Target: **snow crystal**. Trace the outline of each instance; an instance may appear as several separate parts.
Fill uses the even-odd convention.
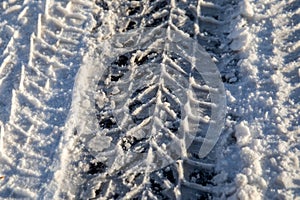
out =
[[[242,122],[235,127],[235,136],[237,140],[237,143],[242,146],[243,145],[244,145],[249,142],[251,135],[249,128],[247,127],[245,122],[244,121]]]
[[[237,198],[240,200],[258,200],[262,199],[260,193],[258,192],[256,187],[254,186],[248,185],[244,185],[242,189],[237,192]]]
[[[243,147],[241,151],[242,153],[243,159],[245,162],[246,163],[254,165],[256,163],[253,163],[259,159],[259,155],[253,150],[248,147],[244,147],[244,149]]]
[[[247,176],[243,174],[237,174],[236,178],[235,179],[236,184],[242,186],[242,185],[246,185],[248,182]]]
[[[289,186],[287,185],[291,185],[291,182],[292,180],[287,172],[282,172],[277,178],[276,183],[285,188]]]
[[[251,5],[248,0],[245,0],[241,2],[240,5],[240,12],[242,16],[248,18],[252,18],[254,14],[253,9]]]

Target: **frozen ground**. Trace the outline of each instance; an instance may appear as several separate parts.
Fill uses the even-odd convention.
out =
[[[2,0],[0,6],[0,199],[214,199],[295,199],[300,198],[300,51],[300,2],[296,0],[168,0],[123,1],[93,0]]]

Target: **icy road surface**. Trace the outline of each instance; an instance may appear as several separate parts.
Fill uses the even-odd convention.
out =
[[[233,199],[296,199],[300,197],[300,0],[157,0],[130,1],[114,0],[1,0],[0,8],[0,199]]]

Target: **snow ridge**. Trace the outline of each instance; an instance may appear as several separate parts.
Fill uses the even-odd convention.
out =
[[[240,168],[236,169],[235,176],[236,192],[230,197],[241,199],[271,199],[282,197],[294,199],[299,193],[299,176],[299,151],[295,146],[296,141],[299,141],[299,103],[297,103],[297,97],[293,96],[299,88],[299,84],[296,80],[299,60],[296,55],[299,50],[297,46],[298,40],[294,33],[298,28],[297,22],[293,19],[297,14],[297,1],[275,1],[261,2],[244,1],[239,4],[240,10],[232,24],[235,31],[228,36],[233,40],[230,46],[232,50],[236,51],[239,58],[237,65],[239,67],[240,81],[232,87],[228,87],[230,92],[229,111],[234,118],[227,121],[233,125],[232,131],[238,147],[228,152],[233,156],[227,158],[228,162],[240,162]]]
[[[1,129],[1,136],[3,140],[1,152],[1,174],[6,174],[5,180],[1,182],[1,198],[33,198],[44,197],[48,189],[48,183],[52,179],[55,168],[58,163],[53,163],[59,152],[58,146],[61,140],[64,124],[70,105],[74,77],[81,62],[81,54],[80,49],[84,47],[82,43],[83,34],[91,22],[88,18],[88,14],[82,12],[89,12],[82,8],[81,2],[68,2],[64,8],[61,3],[48,0],[41,4],[33,3],[29,2],[19,16],[20,19],[25,25],[15,32],[19,34],[10,45],[12,49],[24,46],[22,52],[14,54],[16,60],[22,63],[16,63],[20,71],[14,74],[20,74],[19,85],[14,85],[12,92],[12,99],[9,121]],[[17,10],[17,7],[10,7],[7,12],[13,12],[12,9]],[[10,54],[14,53],[9,49]],[[45,12],[41,9],[47,9]]]

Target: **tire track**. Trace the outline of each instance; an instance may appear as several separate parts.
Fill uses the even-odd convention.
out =
[[[82,130],[80,123],[76,126],[72,120],[74,129],[68,131],[74,133],[74,140],[70,143],[68,152],[74,152],[67,162],[65,168],[60,172],[65,174],[62,185],[68,185],[71,190],[58,192],[57,195],[66,198],[100,198],[104,199],[115,198],[149,198],[154,199],[167,198],[176,199],[199,198],[220,197],[229,196],[230,192],[221,192],[232,187],[232,177],[227,178],[219,168],[219,161],[216,154],[224,147],[217,148],[203,160],[197,156],[198,147],[202,142],[199,135],[199,141],[195,141],[186,152],[188,156],[184,159],[178,159],[175,163],[147,175],[148,182],[142,182],[144,175],[138,172],[131,173],[124,171],[117,175],[108,174],[110,169],[102,162],[96,159],[85,144],[84,140],[95,136],[93,135],[84,135],[89,128]],[[217,63],[220,67],[225,63],[233,60],[234,55],[228,46],[229,42],[227,36],[231,30],[228,29],[233,12],[230,8],[232,6],[231,2],[220,3],[216,2],[192,1],[193,2],[177,1],[123,2],[97,1],[98,9],[94,17],[97,22],[93,32],[99,40],[107,40],[112,35],[137,29],[141,27],[170,27],[179,32],[188,33],[189,37],[199,41],[214,58],[216,62],[222,58],[223,62]],[[115,119],[109,114],[111,109],[102,110],[98,107],[96,113],[99,125],[98,129],[108,135],[113,135],[114,140],[118,141],[124,150],[139,143],[122,136],[122,132],[116,128]],[[105,76],[116,82],[127,72],[115,71],[112,65]],[[134,55],[130,52],[115,59],[115,64],[121,66],[133,59]],[[100,79],[98,90],[110,89],[103,84],[104,80]],[[148,62],[146,58],[142,58],[136,64]],[[231,78],[230,83],[236,82],[234,74]],[[73,115],[80,115],[80,111],[73,111]],[[87,123],[96,123],[90,118]],[[95,46],[100,52],[102,47],[97,47],[97,41]],[[99,61],[93,61],[97,67]],[[224,74],[229,73],[224,70]],[[228,145],[222,142],[220,144]]]
[[[5,180],[1,182],[1,198],[45,198],[51,188],[47,188],[49,183],[53,177],[59,154],[59,146],[63,131],[64,125],[70,105],[71,99],[71,93],[76,72],[81,62],[81,51],[85,47],[83,41],[84,31],[88,29],[89,23],[88,15],[89,10],[83,6],[88,2],[74,1],[65,1],[59,2],[48,0],[42,5],[28,4],[27,14],[34,11],[35,15],[28,19],[31,28],[21,29],[20,34],[21,38],[18,44],[25,45],[20,42],[25,42],[27,47],[22,53],[24,54],[14,59],[22,61],[22,66],[20,66],[20,78],[19,84],[12,92],[12,104],[9,121],[5,126],[3,133],[0,134],[3,139],[1,154],[1,173],[6,175]],[[31,24],[32,20],[36,24]]]
[[[300,156],[300,150],[299,146],[300,136],[299,129],[300,131],[299,119],[300,101],[299,97],[300,93],[300,64],[299,56],[300,50],[300,39],[299,35],[300,29],[300,15],[299,2],[295,1],[285,1],[280,10],[280,13],[277,20],[274,20],[274,25],[276,29],[273,34],[277,36],[274,40],[275,47],[274,51],[277,55],[281,55],[282,59],[278,67],[276,82],[279,86],[279,90],[277,95],[280,102],[280,106],[278,110],[277,126],[280,133],[285,135],[285,140],[279,142],[278,147],[281,157],[272,159],[273,164],[277,166],[276,168],[278,173],[273,178],[271,183],[274,183],[276,189],[274,193],[274,185],[268,187],[269,197],[278,196],[294,199],[300,195],[300,178],[299,174],[300,170],[299,164]]]
[[[239,74],[237,84],[232,87],[228,87],[230,114],[231,131],[238,148],[233,148],[227,152],[229,156],[225,159],[229,163],[239,163],[236,172],[234,181],[237,187],[231,198],[254,199],[295,198],[298,193],[298,164],[299,154],[296,146],[298,126],[296,114],[299,109],[298,105],[291,102],[289,91],[293,91],[298,87],[295,81],[297,67],[297,61],[294,52],[297,48],[297,39],[293,36],[293,30],[297,30],[297,25],[293,24],[292,17],[296,13],[293,1],[274,1],[265,2],[263,1],[254,3],[250,1],[245,1],[240,4],[241,18],[236,18],[235,25],[235,32],[229,35],[233,40],[230,48],[238,50],[239,60],[236,64]],[[290,52],[286,47],[290,45],[295,48]],[[290,9],[290,14],[285,9]],[[224,168],[229,168],[225,164]]]
[[[1,128],[1,174],[6,174],[5,179],[1,183],[1,198],[8,198],[12,192],[11,188],[5,187],[13,178],[14,174],[18,172],[18,169],[11,170],[19,166],[15,164],[16,161],[9,158],[10,155],[18,159],[20,154],[17,154],[19,145],[15,144],[10,147],[10,142],[8,142],[9,138],[17,139],[27,134],[22,131],[18,134],[11,137],[8,131],[9,126],[7,125],[8,121],[12,119],[12,113],[14,109],[14,103],[12,100],[14,97],[15,89],[17,89],[22,78],[20,76],[22,67],[28,63],[28,56],[30,40],[30,35],[35,29],[35,24],[29,23],[29,21],[37,21],[37,15],[41,10],[40,3],[18,1],[8,5],[6,1],[2,3],[2,12],[1,20],[4,20],[5,25],[3,26],[5,30],[1,31],[1,38],[4,45],[5,49],[1,49],[2,51],[0,72],[1,118],[0,120],[4,122]],[[32,197],[35,195],[31,192],[18,187],[15,187],[15,197]],[[30,7],[35,14],[31,15],[27,12]],[[34,172],[27,172],[28,176],[35,176]],[[16,130],[22,130],[18,126]],[[6,35],[10,33],[10,38]],[[12,179],[8,178],[12,176]],[[11,23],[13,24],[6,24]]]
[[[182,0],[130,2],[97,0],[93,1],[75,0],[48,0],[43,3],[32,1],[11,1],[2,3],[0,10],[0,53],[0,110],[1,114],[0,123],[0,198],[20,198],[73,199],[77,198],[112,199],[187,199],[230,198],[251,199],[283,197],[292,198],[299,196],[299,99],[299,3],[295,0],[259,2],[244,1],[186,1]],[[144,64],[161,57],[141,50],[137,52],[126,52],[105,66],[104,78],[92,72],[100,72],[97,68],[103,64],[100,52],[113,44],[102,47],[103,41],[109,41],[114,35],[138,29],[143,27],[162,28],[171,28],[198,41],[212,57],[221,72],[228,101],[228,112],[224,131],[217,145],[207,157],[201,159],[197,153],[203,141],[202,131],[191,145],[177,161],[155,171],[138,171],[143,167],[126,170],[119,170],[116,174],[104,161],[99,159],[86,142],[100,132],[106,136],[97,138],[98,149],[104,148],[111,137],[118,146],[118,153],[123,154],[129,151],[147,149],[147,141],[137,140],[134,134],[121,131],[112,113],[114,104],[104,108],[98,105],[103,94],[114,93],[113,86],[117,85],[126,92],[127,82],[122,82],[130,69],[129,62],[148,72]],[[126,99],[132,114],[134,123],[139,123],[143,118],[146,103],[151,103],[151,87],[145,87]],[[173,66],[189,65],[183,61],[179,62],[174,54],[169,60]],[[180,115],[180,111],[175,105],[181,102],[174,101],[167,111]],[[205,105],[204,114],[210,114],[209,99],[200,105]],[[101,153],[109,160],[112,152],[101,149]],[[122,102],[110,97],[108,102],[122,106]],[[143,102],[132,101],[137,98],[150,100]],[[176,123],[173,123],[169,130],[176,131]],[[204,133],[208,125],[203,123],[201,129]],[[172,93],[166,90],[170,98],[176,99]],[[81,69],[74,82],[75,74],[82,65]],[[208,94],[200,91],[199,98]],[[82,123],[82,117],[89,115]],[[157,149],[163,151],[160,143]],[[89,105],[91,96],[93,105]],[[86,59],[82,61],[84,53]],[[11,109],[5,110],[8,105]]]
[[[20,77],[14,75],[16,74],[20,74],[22,65],[28,62],[28,58],[25,56],[28,51],[29,38],[31,33],[34,29],[34,24],[28,23],[28,20],[36,21],[37,17],[37,14],[29,15],[28,12],[28,8],[31,7],[33,11],[37,13],[40,11],[40,7],[39,3],[30,2],[22,1],[15,1],[7,2],[5,1],[1,3],[0,14],[1,25],[0,38],[0,64],[1,62],[0,71],[0,110],[1,114],[0,119],[4,124],[9,120],[10,114],[11,100],[12,94],[12,90],[17,87]]]

